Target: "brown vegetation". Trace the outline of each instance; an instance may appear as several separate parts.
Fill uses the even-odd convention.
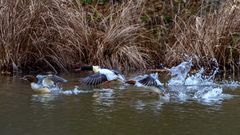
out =
[[[149,3],[142,1],[124,1],[120,3],[101,5],[97,3],[84,5],[78,0],[2,0],[0,3],[0,67],[1,71],[37,71],[42,72],[48,70],[57,71],[69,71],[77,64],[81,65],[86,64],[116,67],[123,69],[140,69],[157,67],[162,63],[168,66],[172,66],[191,57],[198,66],[209,66],[209,62],[212,58],[216,58],[224,68],[228,66],[234,67],[238,67],[239,58],[240,40],[239,29],[240,21],[238,18],[240,11],[239,3],[233,1],[218,6],[219,10],[211,9],[211,6],[205,6],[209,3],[180,2],[180,3],[170,1],[162,5],[158,3],[155,8],[160,9],[158,14],[155,9],[153,14],[148,8]]]
[[[137,10],[139,7],[130,2],[120,6],[119,8],[112,7],[104,16],[93,7],[85,8],[76,1],[70,1],[48,0],[43,1],[33,0],[28,1],[22,0],[17,1],[13,0],[5,0],[1,5],[0,20],[2,20],[1,31],[0,67],[3,69],[12,70],[12,67],[19,68],[25,71],[28,70],[43,70],[50,69],[55,71],[60,70],[66,71],[71,68],[71,66],[77,63],[84,64],[93,64],[109,66],[122,66],[126,68],[131,67],[146,67],[148,59],[148,53],[149,51],[142,47],[142,42],[149,39],[145,38],[143,34],[145,29],[138,22],[138,16],[133,16],[142,10]],[[136,3],[140,5],[142,3]]]
[[[233,71],[236,66],[238,68],[237,62],[238,63],[240,59],[239,45],[240,41],[240,34],[239,36],[240,28],[240,22],[239,18],[240,12],[240,7],[238,3],[226,3],[222,5],[219,10],[209,11],[205,14],[201,13],[191,16],[187,19],[181,18],[181,16],[176,16],[174,20],[175,25],[171,32],[173,37],[174,41],[169,43],[168,48],[169,51],[166,55],[167,61],[174,63],[187,57],[191,57],[198,65],[205,66],[210,66],[210,61],[213,59],[217,59],[217,60],[223,69],[230,66]],[[200,9],[200,11],[205,11],[208,9]]]

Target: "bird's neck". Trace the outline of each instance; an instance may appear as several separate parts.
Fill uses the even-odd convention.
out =
[[[31,78],[30,76],[27,80],[32,83],[37,83],[37,78],[33,76]]]
[[[93,66],[82,66],[81,69],[81,71],[89,71],[93,70]]]

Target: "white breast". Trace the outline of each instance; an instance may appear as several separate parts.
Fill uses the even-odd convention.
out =
[[[106,76],[108,80],[109,81],[117,79],[117,75],[113,72],[110,70],[106,69],[102,69],[98,72],[101,74],[107,75]]]
[[[49,93],[50,91],[48,88],[43,86],[36,83],[31,83],[31,88],[32,88],[34,92],[41,93]]]
[[[41,88],[42,86],[36,83],[31,83],[31,88],[35,90]]]

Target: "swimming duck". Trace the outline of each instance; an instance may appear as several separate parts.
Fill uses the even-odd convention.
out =
[[[125,77],[119,72],[115,70],[104,68],[99,67],[101,66],[84,66],[79,69],[76,69],[76,71],[80,71],[89,70],[93,71],[95,74],[80,79],[80,82],[86,85],[94,85],[103,84],[101,83],[117,80],[121,82],[124,82],[125,81]]]
[[[138,76],[128,80],[129,81],[126,81],[127,84],[136,85],[134,86],[141,87],[145,87],[149,88],[154,92],[159,94],[163,94],[161,93],[165,92],[165,88],[164,88],[162,83],[159,81],[158,77],[158,73],[153,73],[151,74],[146,74],[142,76],[143,75]]]
[[[34,92],[41,93],[49,93],[54,90],[60,90],[59,85],[59,83],[63,82],[67,82],[67,80],[63,79],[63,78],[56,75],[48,74],[50,75],[37,75],[36,77],[32,75],[26,75],[22,78],[20,79],[26,80],[30,82],[31,82],[31,88],[32,88]]]

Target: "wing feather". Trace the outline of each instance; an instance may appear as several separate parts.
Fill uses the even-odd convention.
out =
[[[68,81],[63,78],[59,76],[55,75],[47,75],[46,77],[50,79],[56,83],[66,82]]]
[[[154,79],[155,78],[150,77],[152,76],[148,76],[144,78],[140,80],[139,79],[139,83],[140,83],[146,86],[157,86],[157,84]]]
[[[102,83],[108,81],[106,76],[103,74],[98,73],[96,74],[95,74],[88,76],[84,78],[81,78],[80,81],[82,84],[89,85],[97,85]]]

